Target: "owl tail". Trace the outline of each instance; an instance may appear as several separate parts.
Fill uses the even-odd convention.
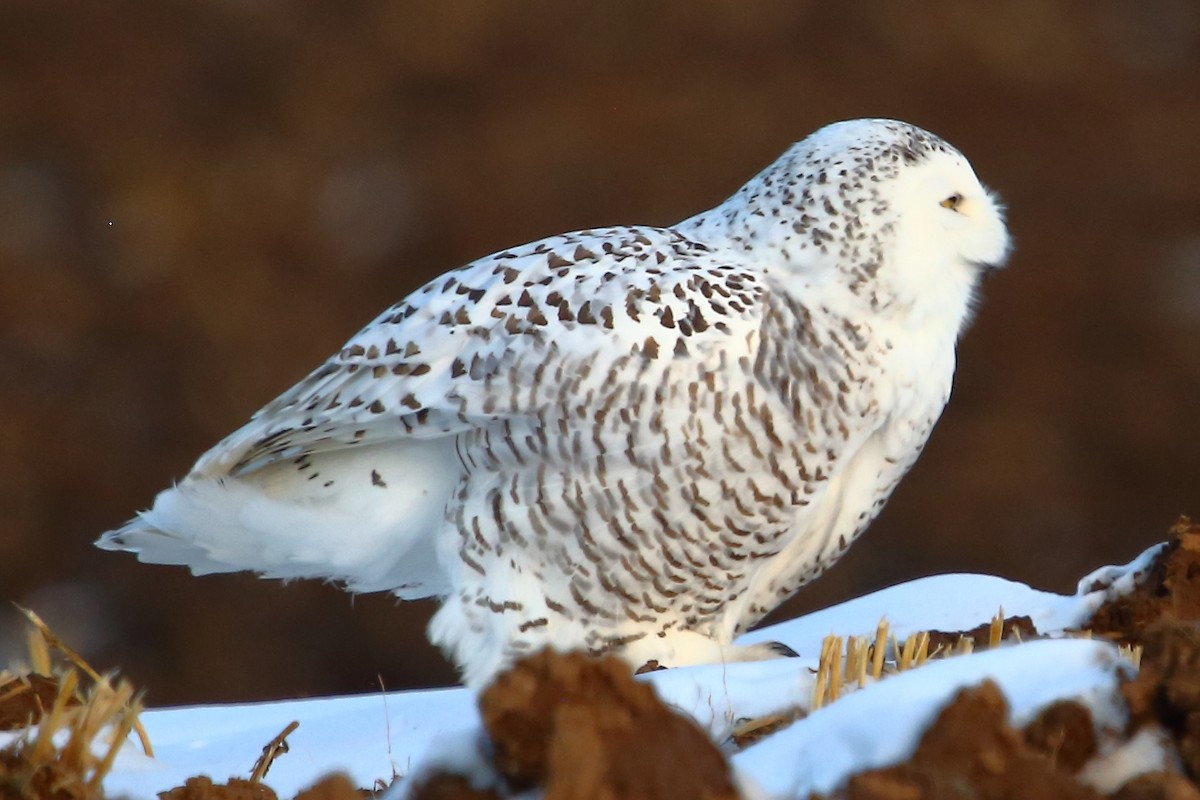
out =
[[[452,439],[379,445],[315,454],[305,461],[275,464],[247,475],[215,477],[194,474],[157,496],[152,507],[121,527],[103,535],[96,544],[104,549],[134,552],[142,562],[188,566],[196,575],[247,570],[275,579],[314,578],[336,581],[357,592],[392,591],[405,600],[444,594],[450,590],[445,572],[438,564],[435,544],[444,524],[445,507],[460,477]]]

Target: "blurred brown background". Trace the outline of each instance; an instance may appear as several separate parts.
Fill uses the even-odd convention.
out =
[[[1193,2],[832,3],[784,2],[435,3],[130,0],[4,0],[0,23],[0,598],[32,606],[99,667],[121,666],[157,704],[362,691],[448,682],[451,671],[423,638],[429,604],[398,606],[386,596],[352,597],[322,584],[282,585],[239,575],[200,579],[91,548],[93,537],[145,506],[200,453],[329,354],[371,317],[433,275],[499,248],[578,227],[634,222],[668,224],[719,201],[797,138],[836,118],[894,115],[930,128],[959,146],[1008,204],[1017,250],[1010,268],[990,281],[976,323],[962,345],[956,394],[926,453],[871,532],[837,568],[784,609],[789,615],[912,577],[943,571],[987,571],[1063,592],[1093,566],[1124,561],[1157,539],[1180,512],[1200,513],[1196,409],[1200,376],[1200,4]],[[19,617],[0,605],[0,664],[21,653]]]

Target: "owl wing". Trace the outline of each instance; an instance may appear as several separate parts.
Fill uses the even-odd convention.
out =
[[[142,561],[188,565],[195,573],[252,570],[269,577],[333,579],[356,591],[389,590],[406,599],[447,593],[450,581],[437,553],[440,531],[463,476],[464,462],[483,452],[461,436],[544,436],[570,458],[598,458],[600,447],[580,440],[579,425],[568,425],[606,413],[599,397],[618,397],[603,386],[645,393],[651,370],[665,375],[667,364],[697,376],[756,331],[756,279],[675,231],[644,228],[615,228],[560,236],[487,257],[433,281],[380,315],[324,364],[200,458],[183,482],[159,494],[151,508],[100,540],[101,547],[134,551]],[[532,481],[537,470],[512,450],[505,475]]]
[[[432,281],[378,316],[323,365],[255,414],[252,420],[201,457],[192,473],[209,477],[240,476],[311,455],[398,440],[443,438],[505,418],[539,415],[552,400],[549,386],[576,378],[571,369],[604,354],[609,362],[630,355],[644,362],[695,357],[753,329],[758,287],[753,276],[716,258],[708,248],[667,229],[614,228],[558,236],[486,257]]]

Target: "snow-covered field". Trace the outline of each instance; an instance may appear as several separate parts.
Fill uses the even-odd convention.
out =
[[[286,798],[330,772],[343,771],[362,787],[391,783],[393,776],[419,775],[431,765],[477,766],[480,723],[474,696],[465,689],[454,688],[271,703],[153,709],[141,716],[156,752],[151,760],[132,742],[127,744],[103,784],[108,795],[148,800],[198,774],[220,781],[248,775],[262,747],[294,720],[301,724],[288,738],[289,751],[275,761],[265,781]],[[732,761],[745,792],[750,796],[795,797],[835,788],[856,772],[897,762],[911,755],[923,731],[959,688],[993,679],[1009,699],[1013,723],[1020,724],[1054,700],[1075,698],[1091,708],[1098,728],[1120,728],[1126,714],[1115,693],[1118,679],[1132,669],[1109,643],[1067,637],[1019,644],[942,660],[866,685],[734,755]],[[746,635],[742,641],[780,640],[802,655],[798,658],[666,670],[644,676],[666,702],[693,718],[721,742],[740,721],[809,706],[821,640],[829,634],[874,636],[880,618],[886,618],[898,639],[921,630],[957,631],[973,628],[1002,611],[1009,616],[1028,615],[1042,634],[1055,634],[1080,626],[1107,597],[1130,590],[1134,576],[1159,551],[1156,546],[1125,567],[1103,569],[1083,579],[1075,596],[1059,596],[991,576],[955,574],[931,577],[903,584]],[[1108,767],[1122,774],[1160,764],[1163,753],[1152,746],[1148,752]]]

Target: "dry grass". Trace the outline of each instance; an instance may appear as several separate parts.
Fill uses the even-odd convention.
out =
[[[0,797],[6,799],[53,798],[57,800],[90,800],[101,797],[101,782],[110,769],[121,746],[132,732],[137,731],[146,754],[153,755],[148,739],[137,718],[142,706],[131,685],[123,680],[116,682],[96,672],[82,658],[58,638],[35,613],[22,609],[32,625],[29,638],[30,673],[21,675],[0,674],[0,700],[21,701],[29,709],[22,734],[0,752]],[[52,649],[62,654],[69,664],[55,667],[51,657]],[[86,676],[89,686],[81,686],[80,674]]]
[[[263,747],[262,753],[254,765],[249,782],[254,783],[261,783],[276,758],[290,751],[286,740],[289,735],[299,727],[300,723],[294,720],[287,725],[279,734]]]
[[[851,637],[829,636],[824,639],[809,710],[814,710],[840,698],[846,685],[853,684],[856,689],[864,686],[869,678],[876,682],[886,676],[922,666],[932,659],[971,654],[978,645],[974,637],[962,634],[951,645],[939,644],[931,649],[931,635],[929,631],[912,632],[900,643],[892,633],[885,618],[878,625],[873,642],[866,636]],[[1004,641],[1005,617],[1002,607],[990,622],[986,649],[995,648]],[[1020,629],[1013,627],[1009,638],[1018,642],[1022,641]]]
[[[946,644],[944,635],[939,636],[943,642],[932,647],[930,631],[911,632],[902,643],[895,638],[886,619],[880,620],[873,638],[866,636],[845,637],[830,635],[823,640],[808,709],[799,708],[747,721],[736,728],[731,737],[733,745],[740,749],[839,699],[846,691],[859,688],[893,674],[920,667],[934,659],[971,654],[976,648],[989,649],[999,646],[1005,639],[1005,616],[1002,607],[987,626],[987,643],[980,643],[971,635],[961,634],[951,644]],[[1008,638],[1020,642],[1022,638],[1019,627],[1011,626]],[[1140,654],[1131,652],[1127,657],[1134,663]]]

